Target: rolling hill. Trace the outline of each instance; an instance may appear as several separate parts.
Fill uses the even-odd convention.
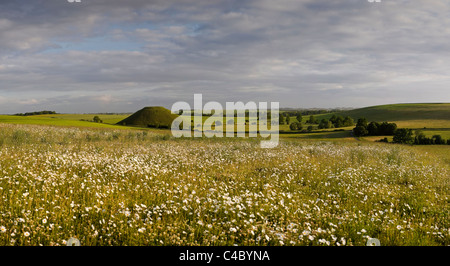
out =
[[[119,125],[145,127],[166,128],[170,128],[172,122],[177,116],[171,113],[171,111],[163,107],[157,106],[151,107],[146,107],[138,111],[126,118],[122,120],[117,123]]]
[[[120,126],[116,125],[117,121],[122,120],[129,115],[115,115],[97,114],[103,121],[103,123],[98,123],[90,122],[95,114],[46,114],[44,115],[23,116],[9,115],[0,115],[0,123],[11,124],[21,124],[44,125],[72,127],[104,128],[125,129],[129,127]]]
[[[374,106],[339,112],[338,114],[345,116],[349,116],[355,119],[355,120],[361,117],[365,117],[369,121],[377,121],[379,122],[388,121],[397,123],[400,127],[421,128],[425,127],[434,128],[450,128],[450,103],[419,103],[415,104],[395,104]]]

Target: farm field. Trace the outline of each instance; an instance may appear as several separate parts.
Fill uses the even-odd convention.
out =
[[[80,121],[83,120],[92,120],[97,114],[52,114],[50,115],[42,115],[24,116],[4,115],[0,115],[0,123],[19,124],[47,125],[64,126],[82,127],[101,128],[126,128],[128,127],[118,126],[114,124],[120,121],[129,115],[112,115],[98,114],[98,115],[103,121],[103,123],[97,123],[86,121]]]
[[[427,129],[423,129],[422,132],[427,136],[440,135],[445,139],[450,139],[450,129],[435,129],[431,130]]]
[[[435,120],[439,121],[448,121],[450,116],[450,103],[413,103],[409,104],[395,104],[374,106],[362,108],[341,112],[342,115],[348,115],[354,117],[366,117],[370,121],[407,121],[414,120],[431,121]]]
[[[364,245],[368,238],[378,238],[382,245],[450,245],[449,165],[439,156],[448,152],[448,146],[439,147],[438,153],[431,152],[434,147],[426,147],[425,151],[417,147],[359,141],[298,140],[287,138],[275,149],[261,149],[257,139],[178,139],[149,130],[129,130],[0,124],[0,245],[65,245],[69,238],[77,237],[83,245],[315,245],[333,246]]]
[[[450,139],[450,104],[446,103],[418,103],[416,104],[393,104],[368,107],[345,111],[315,115],[316,120],[329,119],[334,115],[338,115],[343,117],[350,116],[356,122],[358,118],[365,117],[369,123],[370,121],[396,123],[399,128],[409,128],[415,130],[420,130],[428,137],[435,135],[440,135],[445,139]],[[339,136],[339,133],[329,133],[334,129],[323,130],[319,133],[315,128],[314,133],[307,133],[303,136],[296,136],[299,138],[309,138],[318,134]],[[365,137],[362,139],[374,141],[383,138],[384,136],[375,137]],[[289,125],[280,125],[280,130],[289,131]],[[349,131],[354,127],[348,127],[344,128],[338,128]],[[298,122],[294,117],[290,117],[292,122]],[[310,117],[307,115],[302,118],[305,121]],[[311,125],[303,123],[303,128]],[[341,133],[343,137],[346,135]],[[292,136],[288,134],[287,136]]]

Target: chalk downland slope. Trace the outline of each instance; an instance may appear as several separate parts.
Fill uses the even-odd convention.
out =
[[[177,116],[171,113],[171,111],[163,107],[155,106],[150,107],[146,107],[138,111],[126,118],[122,120],[117,123],[119,125],[133,126],[142,127],[165,128],[170,128],[173,121]]]
[[[343,116],[349,116],[355,119],[355,120],[361,117],[365,117],[369,121],[376,121],[381,122],[385,121],[396,122],[399,126],[403,127],[420,128],[424,127],[433,128],[450,128],[450,103],[416,103],[414,104],[395,104],[374,106],[346,111],[338,113]]]

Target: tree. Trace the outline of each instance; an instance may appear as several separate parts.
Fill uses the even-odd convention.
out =
[[[296,117],[297,120],[300,124],[302,121],[302,117],[301,113],[298,113]]]
[[[357,121],[357,122],[356,126],[361,126],[367,128],[368,124],[367,119],[363,117],[361,119],[360,117]]]
[[[441,144],[445,144],[445,140],[443,139],[441,135],[434,135],[432,138],[434,144],[441,145]]]
[[[426,138],[424,132],[420,130],[416,130],[415,133],[414,144],[418,145],[421,144],[425,144],[426,142]]]
[[[302,128],[302,124],[297,122],[294,122],[290,124],[290,129],[294,131],[295,130],[301,130]]]
[[[312,115],[310,115],[310,117],[308,121],[307,122],[307,123],[312,124],[317,124],[317,122],[316,118]]]
[[[333,125],[335,128],[339,128],[343,126],[344,124],[344,118],[341,116],[340,115],[338,116],[334,114],[329,120]]]
[[[365,136],[369,134],[368,129],[367,130],[368,124],[366,118],[362,117],[358,119],[356,126],[353,130],[354,135],[357,136]]]
[[[354,121],[350,116],[346,116],[343,121],[343,126],[346,127],[352,126],[354,125]]]
[[[322,129],[326,128],[328,120],[326,119],[322,119],[319,124],[318,127],[318,129]]]
[[[384,123],[379,124],[378,127],[378,134],[381,135],[393,135],[396,129],[397,129],[397,125],[394,123],[382,122]]]
[[[368,135],[368,131],[366,127],[362,126],[356,126],[353,130],[354,135],[357,136],[364,136]]]
[[[100,116],[94,116],[93,119],[94,122],[98,123],[102,123],[102,120],[98,117]]]
[[[313,130],[313,125],[312,127],[311,125],[307,127],[307,131],[309,131],[309,132]]]
[[[367,127],[368,135],[373,136],[380,135],[379,132],[379,128],[380,124],[376,122],[373,122],[373,121],[369,123]]]
[[[337,117],[334,113],[333,116],[328,120],[331,121],[334,125],[335,121],[336,123]]]
[[[290,129],[293,130],[302,130],[303,127],[301,123],[297,122],[293,122],[292,124],[291,122]]]
[[[289,126],[290,122],[290,117],[288,114],[286,117],[286,122]]]
[[[325,129],[332,128],[333,126],[332,122],[326,119],[322,119],[320,123],[319,124],[318,128],[321,129]]]
[[[283,114],[280,113],[279,116],[279,123],[280,125],[284,125],[286,121],[286,120]]]
[[[330,121],[329,120],[326,124],[326,127],[324,128],[334,128],[334,124]]]
[[[413,142],[413,133],[411,129],[403,128],[399,128],[401,129],[397,129],[394,134],[393,141],[395,143],[408,144],[412,144]]]
[[[344,120],[342,116],[337,116],[337,117],[334,122],[332,122],[335,128],[339,128],[344,126],[343,120],[344,122]]]

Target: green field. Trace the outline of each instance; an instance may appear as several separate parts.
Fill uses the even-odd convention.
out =
[[[155,134],[151,131],[134,129],[129,130],[0,124],[0,245],[52,246],[65,245],[69,238],[78,238],[83,246],[166,245],[205,245],[288,246],[292,245],[313,246],[362,246],[371,238],[378,238],[383,246],[424,245],[450,245],[449,168],[434,154],[408,146],[356,141],[348,142],[285,139],[274,149],[260,149],[259,141],[244,139],[176,139]]]
[[[350,140],[355,140],[352,136],[350,130],[339,131],[329,130],[318,130],[320,131],[316,131],[304,133],[292,133],[280,134],[281,139],[282,138],[297,139],[309,139],[328,140],[332,140],[332,139],[336,140],[341,140],[345,139]]]
[[[450,139],[450,129],[423,129],[422,132],[427,136],[440,135],[445,139]]]
[[[450,103],[422,103],[420,104],[401,104],[383,105],[357,109],[348,111],[340,112],[341,115],[345,116],[349,116],[355,119],[362,117],[366,117],[368,121],[376,121],[380,122],[387,121],[397,123],[399,127],[420,128],[426,127],[435,128],[450,128]]]
[[[290,132],[287,125],[281,125],[280,145],[272,149],[261,149],[258,138],[173,138],[170,130],[120,126],[115,124],[129,115],[98,115],[103,124],[80,120],[92,120],[95,114],[60,114],[23,117],[4,115],[0,118],[0,245],[65,245],[70,237],[75,237],[87,246],[128,245],[308,245],[341,246],[366,244],[368,238],[378,238],[382,245],[402,246],[407,245],[450,245],[450,145],[414,146],[375,142],[384,136],[354,138],[351,133],[352,128],[315,130],[311,132]],[[421,129],[428,136],[439,134],[449,139],[448,119],[437,115],[437,120],[428,120],[422,115],[414,118],[410,112],[409,120],[399,120]],[[370,118],[377,117],[372,109],[353,112]],[[377,114],[381,121],[396,121],[382,114]],[[394,107],[377,108],[378,112],[390,112]],[[331,117],[332,114],[322,114],[317,117]]]
[[[95,128],[124,128],[121,126],[114,125],[119,121],[127,117],[129,115],[118,115],[86,114],[53,114],[49,115],[20,116],[8,115],[0,115],[0,123],[17,124],[47,125],[62,126],[84,127]],[[95,115],[100,117],[103,121],[103,123],[97,123],[85,121],[80,120],[92,120]]]
[[[440,104],[406,104],[384,105],[370,107],[335,113],[330,113],[314,115],[317,120],[328,119],[333,115],[349,116],[356,120],[361,117],[366,117],[368,121],[373,121],[384,122],[382,121],[394,122],[400,127],[418,129],[422,129],[427,136],[432,136],[433,133],[440,134],[445,138],[449,138],[450,124],[450,104],[444,103]],[[123,128],[125,127],[114,125],[132,114],[55,114],[51,115],[39,115],[23,117],[24,116],[0,115],[0,123],[27,124],[35,124],[65,126],[111,128]],[[296,136],[299,138],[321,138],[320,134],[334,138],[339,135],[346,137],[343,133],[330,133],[329,130],[323,130],[323,134],[314,129],[314,133],[307,133]],[[92,120],[95,115],[99,116],[103,123],[96,123],[80,120]],[[280,125],[280,131],[290,132],[289,125]],[[310,125],[304,122],[310,118],[308,114],[303,117],[303,129]],[[296,117],[291,117],[291,122],[297,122]],[[209,117],[203,116],[202,120],[203,122]],[[289,134],[285,134],[284,137],[293,137]],[[199,127],[196,125],[192,125],[194,129]],[[225,117],[222,124],[226,125]],[[351,128],[343,128],[346,130],[351,130]],[[246,125],[246,130],[248,130],[249,125]],[[218,126],[217,129],[223,128]]]
[[[355,120],[355,123],[358,118],[365,117],[369,122],[372,121],[382,122],[387,121],[396,123],[399,127],[416,129],[427,128],[439,128],[450,129],[450,103],[432,103],[428,104],[425,103],[421,104],[398,104],[374,106],[339,112],[319,114],[313,116],[319,121],[322,119],[328,119],[335,115],[340,115],[343,117],[349,116]],[[303,115],[303,123],[309,119],[309,115]],[[297,122],[296,118],[291,116],[291,121]],[[288,126],[280,126],[281,128],[288,129]]]
[[[356,123],[358,118],[365,117],[369,121],[386,122],[384,121],[396,123],[399,128],[421,129],[427,137],[432,137],[433,135],[440,134],[443,138],[448,139],[450,138],[450,103],[420,103],[416,104],[396,104],[375,106],[340,112],[313,115],[317,120],[328,119],[333,115],[341,115],[342,117],[351,116]],[[280,125],[280,130],[289,131],[289,126],[287,125]],[[303,116],[303,121],[309,120],[309,116]],[[291,121],[297,121],[295,117],[291,117]],[[303,127],[306,128],[309,124],[304,123]],[[322,134],[326,135],[330,133],[325,132]],[[311,134],[306,134],[306,138]],[[349,130],[352,128],[344,128]],[[373,138],[365,138],[368,139],[375,139]]]

